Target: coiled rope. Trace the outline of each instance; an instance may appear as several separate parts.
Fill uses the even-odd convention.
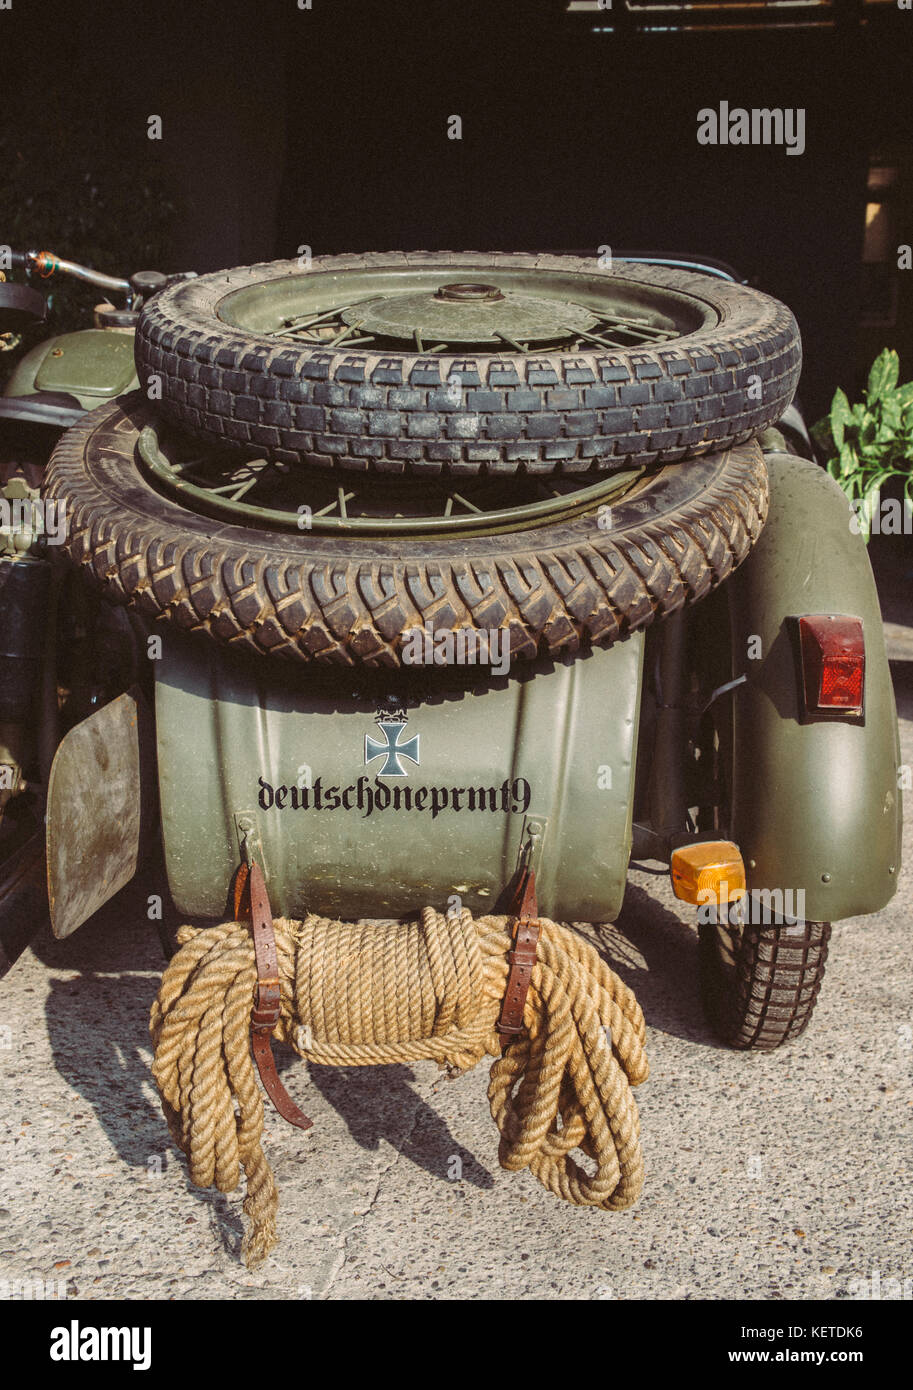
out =
[[[313,1062],[325,1065],[384,1065],[430,1059],[456,1072],[472,1068],[486,1053],[494,1056],[488,1091],[491,1112],[500,1132],[499,1163],[507,1170],[529,1169],[547,1189],[572,1203],[616,1211],[634,1204],[644,1183],[638,1112],[631,1088],[647,1078],[644,1017],[633,993],[574,930],[544,918],[524,1016],[525,1029],[502,1054],[496,1026],[507,979],[510,917],[494,916],[474,920],[468,911],[445,916],[425,907],[418,921],[382,925],[348,924],[310,915],[303,921],[275,919],[282,1011],[273,1035]],[[149,1020],[155,1049],[153,1070],[173,1139],[188,1157],[192,1182],[228,1193],[246,1176],[244,1261],[251,1269],[264,1260],[277,1243],[278,1188],[262,1147],[263,1103],[250,1050],[249,1029],[257,976],[250,926],[231,922],[204,929],[180,928],[179,949],[164,974]],[[589,1170],[571,1156],[578,1147],[593,1162]]]

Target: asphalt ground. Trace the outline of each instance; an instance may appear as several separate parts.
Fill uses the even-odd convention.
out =
[[[172,1148],[151,1078],[147,1018],[164,960],[145,915],[147,883],[136,883],[65,943],[41,933],[0,987],[0,1297],[58,1293],[72,1300],[110,1299],[689,1300],[913,1298],[913,1149],[913,964],[910,951],[911,873],[902,874],[897,897],[879,916],[836,924],[823,989],[810,1029],[794,1043],[772,1054],[735,1053],[717,1044],[704,1021],[698,993],[697,930],[660,874],[633,868],[622,917],[613,929],[580,928],[635,990],[646,1015],[651,1077],[638,1091],[646,1165],[645,1192],[635,1208],[618,1214],[571,1207],[551,1196],[527,1173],[505,1174],[497,1165],[497,1135],[486,1101],[487,1065],[450,1082],[431,1063],[366,1070],[311,1067],[277,1048],[288,1090],[316,1122],[307,1134],[293,1129],[268,1108],[265,1143],[281,1189],[280,1247],[255,1274],[240,1264],[241,1192],[227,1196],[191,1187],[183,1158]],[[913,563],[902,559],[884,572],[882,591],[906,764],[913,764]],[[913,860],[913,828],[907,823],[904,862]]]

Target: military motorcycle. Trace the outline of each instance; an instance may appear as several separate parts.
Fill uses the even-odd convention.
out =
[[[57,937],[71,934],[129,881],[152,849],[162,854],[173,908],[184,921],[221,921],[238,864],[259,864],[277,912],[382,919],[458,903],[477,914],[502,910],[532,872],[541,913],[556,920],[610,923],[619,915],[632,861],[666,866],[677,898],[697,909],[703,996],[711,1025],[733,1047],[768,1049],[794,1038],[808,1025],[821,984],[832,921],[880,911],[895,893],[900,866],[899,739],[873,572],[842,492],[817,464],[793,401],[802,359],[790,310],[714,266],[637,256],[602,266],[595,257],[406,252],[282,261],[199,276],[108,278],[45,253],[24,253],[12,263],[31,283],[0,284],[0,333],[45,322],[41,278],[67,272],[108,295],[89,328],[41,339],[19,359],[0,396],[0,432],[23,425],[45,431],[51,455],[9,472],[0,578],[1,968],[9,968],[45,912]]]

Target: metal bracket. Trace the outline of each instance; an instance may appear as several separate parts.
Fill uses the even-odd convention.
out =
[[[746,673],[717,687],[711,692],[709,696],[696,712],[702,716],[719,697],[743,684],[747,683],[748,678]]]
[[[534,813],[526,813],[522,823],[517,867],[518,871],[533,870],[538,880],[541,861],[543,843],[547,830],[548,818]]]
[[[240,859],[249,866],[255,862],[259,865],[266,878],[267,874],[261,836],[255,813],[250,811],[235,812],[233,817],[237,839]]]

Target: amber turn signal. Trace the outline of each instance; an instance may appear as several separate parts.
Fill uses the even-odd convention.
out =
[[[670,876],[675,897],[694,905],[711,903],[722,904],[735,901],[746,895],[746,880],[744,864],[737,845],[728,841],[707,841],[683,846],[673,851],[670,863]]]

